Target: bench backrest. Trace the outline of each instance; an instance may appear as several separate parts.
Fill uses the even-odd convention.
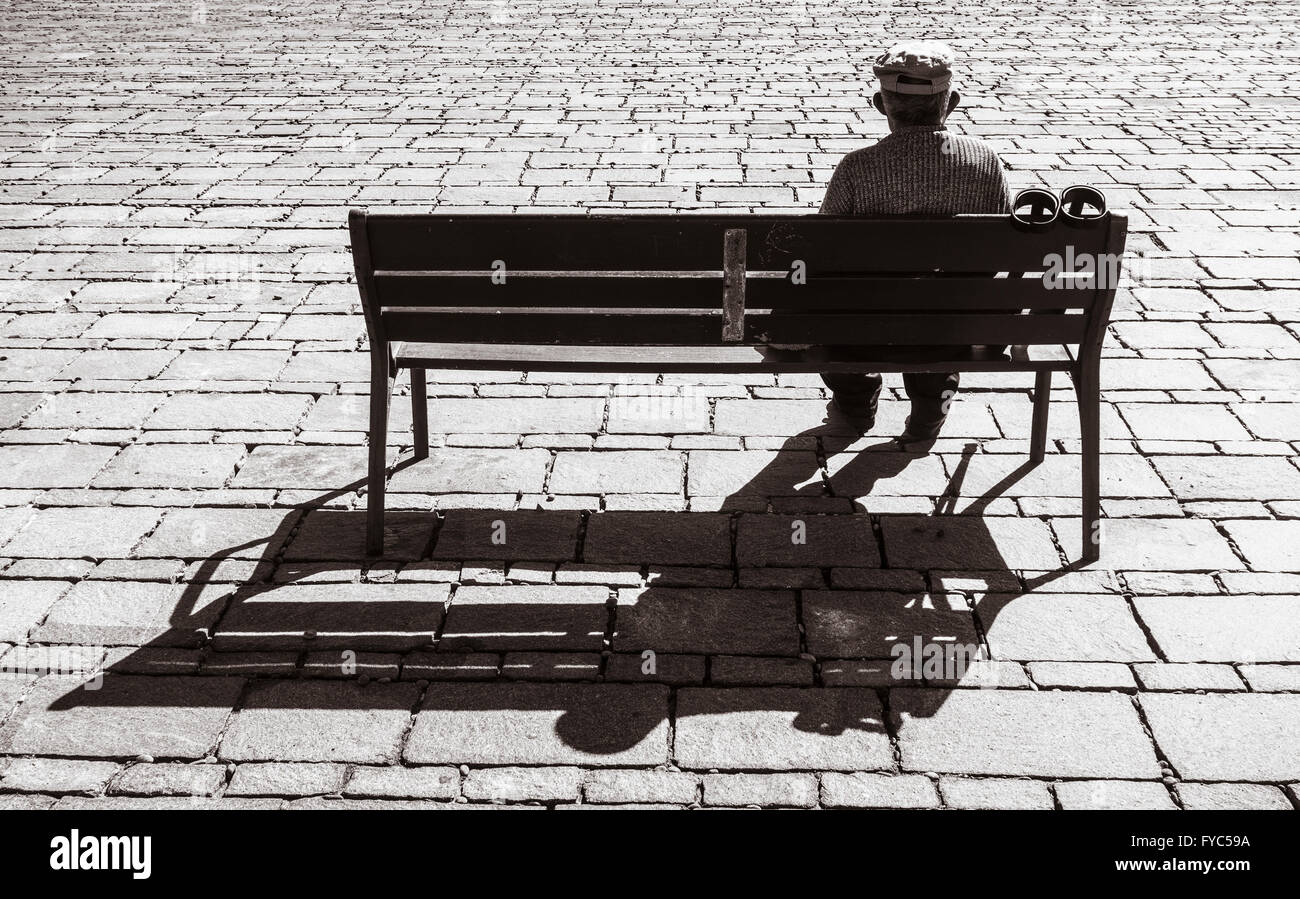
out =
[[[885,346],[999,344],[1072,344],[1099,347],[1110,314],[1127,227],[1125,217],[1112,214],[1082,227],[1058,223],[1039,231],[1025,231],[1008,216],[850,218],[815,215],[502,215],[368,214],[355,209],[350,215],[352,249],[371,342],[400,341],[549,344],[660,345],[795,344]]]

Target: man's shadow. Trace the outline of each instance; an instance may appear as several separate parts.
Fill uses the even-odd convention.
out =
[[[938,457],[877,438],[856,439],[829,412],[826,424],[795,435],[705,511],[490,510],[442,503],[440,512],[389,511],[384,559],[364,558],[365,510],[332,507],[364,488],[364,478],[287,511],[264,533],[199,558],[164,632],[142,647],[116,653],[100,690],[71,689],[51,707],[175,705],[175,689],[142,690],[136,677],[127,690],[118,674],[194,674],[189,659],[200,649],[199,673],[257,675],[256,658],[298,653],[296,670],[265,669],[270,676],[359,678],[377,670],[367,660],[401,655],[400,680],[430,680],[420,709],[449,712],[550,709],[559,712],[554,732],[568,747],[602,756],[633,748],[663,721],[600,704],[562,684],[539,692],[535,672],[563,653],[580,654],[587,668],[559,680],[731,687],[742,681],[717,677],[717,664],[780,659],[806,672],[792,685],[814,688],[927,686],[939,691],[923,712],[930,715],[989,654],[986,634],[999,608],[1018,595],[1077,566],[1060,564],[1029,582],[1016,579],[983,512],[1034,466],[1026,461],[981,496],[960,505],[958,497],[976,446],[969,443],[950,476]],[[817,734],[887,730],[885,719],[850,704],[792,702],[789,689],[732,691],[726,710],[793,711],[795,728]],[[569,579],[587,587],[568,593],[507,586],[535,582],[537,569],[555,565],[576,575],[587,566],[637,572],[643,586],[609,589],[597,573]],[[951,592],[944,572],[977,572],[1014,593],[979,603],[971,592]],[[287,699],[266,697],[255,700],[284,708],[331,707],[330,690],[313,690]],[[672,661],[685,656],[712,660],[703,683],[674,680]],[[505,566],[505,585],[465,583],[459,564]],[[911,476],[940,487],[931,498],[913,488],[888,497],[890,481]],[[253,565],[253,581],[234,585],[223,572],[236,560]],[[740,464],[751,452],[709,455],[725,483],[728,463]],[[445,687],[444,681],[476,680],[518,686],[485,690]],[[407,459],[390,469],[390,478],[434,461]]]

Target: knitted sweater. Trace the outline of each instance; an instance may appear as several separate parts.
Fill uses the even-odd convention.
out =
[[[839,163],[828,186],[820,212],[835,215],[860,215],[992,213],[1010,213],[1010,195],[1000,159],[991,147],[980,139],[953,134],[941,125],[902,126],[873,145],[848,153]]]

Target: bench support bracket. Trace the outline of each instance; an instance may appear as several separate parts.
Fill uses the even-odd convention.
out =
[[[723,261],[724,279],[723,303],[724,321],[721,340],[728,342],[739,342],[744,339],[747,233],[746,229],[726,229],[724,236]]]

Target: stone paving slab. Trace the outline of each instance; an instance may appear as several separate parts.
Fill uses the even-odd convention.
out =
[[[525,649],[540,650],[600,650],[610,615],[606,607],[609,591],[600,586],[461,586],[451,602],[438,649],[453,652],[497,651]]]
[[[619,590],[613,648],[622,651],[646,651],[673,653],[725,653],[763,655],[795,655],[799,647],[794,593],[787,591],[651,588]]]
[[[923,595],[885,592],[804,590],[802,594],[802,611],[807,630],[807,646],[814,655],[821,657],[859,657],[877,659],[897,659],[895,652],[899,646],[910,651],[915,639],[928,646],[933,643],[971,645],[979,643],[974,616],[963,598],[957,594]]]
[[[431,684],[404,749],[404,760],[416,764],[464,763],[468,759],[491,765],[582,765],[615,766],[664,764],[668,759],[668,690],[659,686],[526,684]]]
[[[25,528],[6,544],[4,551],[15,557],[46,558],[126,558],[145,535],[149,533],[161,515],[160,510],[148,508],[129,508],[71,507],[67,508],[46,508],[37,510]]]
[[[624,769],[602,770],[598,769],[588,773],[583,785],[583,794],[585,801],[593,803],[661,803],[673,805],[682,805],[694,802],[699,791],[699,776],[680,771]]]
[[[45,617],[50,608],[69,588],[69,583],[58,581],[25,582],[21,581],[0,581],[0,640],[15,642],[25,641],[28,635]]]
[[[584,547],[584,560],[600,564],[626,564],[727,566],[731,563],[732,554],[729,516],[705,513],[684,515],[662,513],[608,512],[594,517],[588,522]]]
[[[1140,699],[1155,740],[1180,776],[1193,780],[1262,781],[1278,782],[1295,779],[1300,768],[1300,754],[1294,750],[1300,743],[1300,696],[1280,694],[1245,695],[1227,694],[1144,694]]]
[[[1125,518],[1121,519],[1104,519],[1102,525],[1102,563],[1108,568],[1119,570],[1157,571],[1214,571],[1243,569],[1244,565],[1211,521],[1200,519]],[[1053,522],[1053,528],[1069,559],[1078,559],[1081,536],[1078,520],[1058,519]]]
[[[1051,531],[1043,522],[1031,519],[958,517],[930,518],[900,516],[884,518],[882,522],[886,557],[892,567],[927,569],[936,568],[953,570],[1016,569],[1052,570],[1060,566],[1060,555],[1052,539]]]
[[[144,755],[160,758],[199,759],[213,750],[245,683],[237,678],[173,678],[114,675],[106,677],[100,690],[79,689],[71,678],[52,676],[41,679],[0,729],[0,752],[23,755],[123,758]]]
[[[1033,594],[1021,595],[989,594],[976,601],[975,612],[984,627],[993,656],[1021,661],[1042,660],[1089,662],[1135,662],[1150,661],[1156,658],[1128,603],[1122,597],[1105,594]]]
[[[807,774],[767,774],[734,773],[730,774],[708,774],[703,777],[703,801],[706,806],[737,807],[742,806],[808,808],[815,806],[818,800],[818,785],[816,779]]]
[[[224,610],[229,596],[229,590],[146,582],[105,582],[83,581],[74,586],[49,608],[42,622],[29,636],[38,643],[107,645],[200,646]]]
[[[466,448],[444,448],[431,451],[429,458],[394,473],[388,487],[396,492],[441,493],[490,493],[541,492],[551,455],[543,449],[505,450]],[[358,470],[355,478],[365,478],[364,470]]]
[[[946,696],[942,691],[905,689],[891,692],[891,717],[897,730],[904,771],[1049,777],[1158,778],[1161,770],[1129,697],[1111,693],[957,690]]]
[[[570,561],[576,557],[578,533],[581,522],[580,514],[544,510],[494,511],[450,510],[438,530],[437,541],[432,551],[433,558],[458,560],[471,559],[481,560],[494,559],[517,561],[545,560],[550,561]]]
[[[220,651],[287,649],[345,652],[410,650],[430,644],[440,628],[451,587],[444,584],[297,584],[277,589],[240,591],[231,598],[229,608],[217,627],[212,643]]]
[[[860,689],[804,690],[789,688],[737,688],[722,690],[688,688],[678,692],[674,753],[678,764],[695,769],[841,770],[890,769],[894,764],[889,738],[884,729],[880,704],[875,692]]]
[[[208,559],[218,554],[224,558],[259,559],[277,553],[301,518],[296,512],[266,509],[204,509],[175,509],[168,511],[161,522],[134,551],[135,557]]]
[[[399,798],[448,800],[456,798],[460,792],[460,774],[455,768],[438,766],[411,768],[389,766],[385,767],[356,766],[352,768],[344,792],[344,796],[364,798]]]
[[[24,793],[82,794],[93,795],[102,792],[122,766],[113,762],[90,762],[78,760],[41,758],[13,759],[4,770],[0,783],[0,789]]]
[[[1227,534],[1238,547],[1253,569],[1268,571],[1300,571],[1300,521],[1269,521],[1232,521],[1225,523],[1224,528]]]
[[[1000,778],[943,777],[940,782],[940,791],[946,807],[957,809],[1012,809],[1035,810],[1051,809],[1055,806],[1048,785],[1040,781]]]
[[[238,761],[352,762],[366,764],[392,763],[396,760],[420,692],[415,684],[359,684],[309,681],[271,681],[252,684],[221,742],[219,758]]]
[[[1277,787],[1260,784],[1211,784],[1185,783],[1179,785],[1178,792],[1184,808],[1195,810],[1294,810],[1285,793]]]
[[[879,551],[870,519],[865,517],[831,516],[790,516],[745,514],[740,516],[737,527],[736,558],[739,566],[877,567],[880,562]]]
[[[1133,602],[1138,614],[1168,660],[1178,662],[1300,662],[1300,596],[1243,596],[1139,597]]]
[[[340,510],[318,510],[309,512],[298,527],[283,555],[285,562],[349,563],[348,568],[354,568],[366,559],[364,515]],[[384,557],[389,559],[412,560],[422,556],[432,537],[435,521],[432,515],[395,511],[386,515],[384,525]],[[274,556],[275,550],[268,538],[266,555]]]
[[[173,795],[212,796],[225,785],[227,777],[226,767],[218,764],[142,763],[130,766],[113,780],[110,790],[113,795],[134,796],[164,796]]]

